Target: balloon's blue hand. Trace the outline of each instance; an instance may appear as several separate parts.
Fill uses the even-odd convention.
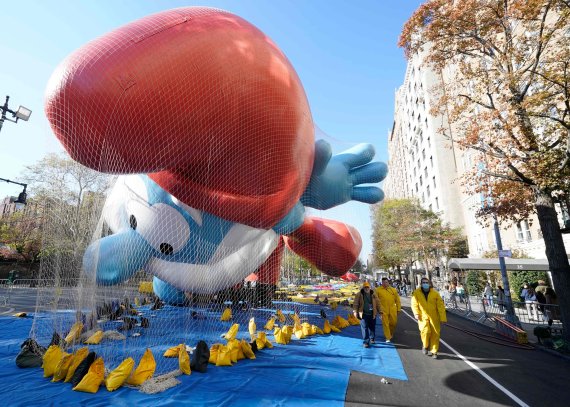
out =
[[[380,182],[386,177],[388,171],[387,164],[380,162],[371,162],[375,154],[374,147],[370,144],[359,144],[333,157],[330,144],[323,140],[318,140],[315,147],[315,160],[310,182],[301,198],[301,203],[306,206],[324,210],[354,200],[370,204],[380,202],[384,197],[384,193],[380,188],[373,186],[359,186],[363,184],[368,184]]]

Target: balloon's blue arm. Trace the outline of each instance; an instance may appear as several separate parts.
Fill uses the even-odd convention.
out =
[[[312,174],[308,185],[300,200],[287,216],[276,225],[273,229],[281,233],[287,233],[299,227],[303,222],[305,206],[323,210],[329,209],[353,200],[371,204],[379,202],[384,198],[384,193],[379,187],[368,185],[364,186],[361,184],[371,184],[380,182],[387,176],[388,168],[384,162],[371,162],[375,154],[374,147],[370,144],[359,144],[333,157],[330,144],[323,140],[317,140],[315,147],[315,157]]]

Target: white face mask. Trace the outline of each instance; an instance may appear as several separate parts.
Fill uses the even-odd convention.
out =
[[[423,290],[425,291],[429,290],[430,286],[429,283],[422,283],[421,285]]]

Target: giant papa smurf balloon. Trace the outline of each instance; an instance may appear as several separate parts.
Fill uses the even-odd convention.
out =
[[[46,112],[53,130],[73,159],[98,171],[120,175],[102,213],[112,234],[90,244],[84,256],[84,270],[93,274],[99,284],[110,285],[125,281],[142,268],[154,275],[154,290],[168,302],[180,302],[185,292],[212,293],[242,281],[250,272],[259,271],[283,251],[283,242],[327,274],[341,276],[354,264],[362,244],[355,228],[336,221],[305,216],[305,206],[323,210],[353,200],[372,203],[382,200],[382,191],[375,186],[358,186],[381,181],[387,173],[386,165],[371,161],[375,150],[365,143],[334,157],[327,142],[314,140],[314,125],[304,89],[290,62],[274,43],[250,23],[230,13],[211,8],[189,7],[166,11],[135,21],[86,44],[63,61],[51,78],[47,89]]]

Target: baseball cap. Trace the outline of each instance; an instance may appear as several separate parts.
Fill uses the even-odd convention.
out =
[[[363,287],[370,287],[370,283],[368,282],[364,282],[363,285]]]

